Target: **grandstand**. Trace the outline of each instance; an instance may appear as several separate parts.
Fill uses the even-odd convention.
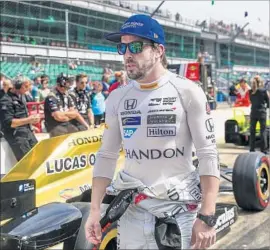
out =
[[[68,65],[69,64],[62,64],[52,63],[41,65],[41,69],[37,72],[36,71],[32,69],[32,65],[28,62],[12,62],[2,61],[1,64],[1,71],[9,78],[13,78],[20,74],[28,77],[32,80],[35,76],[45,74],[50,76],[50,80],[51,84],[55,82],[57,76],[62,72],[64,72],[70,75],[74,75],[78,74],[82,72],[86,73],[90,78],[93,81],[100,81],[102,76],[103,70],[103,68],[99,66],[83,65],[78,65],[76,69],[70,69]],[[41,61],[43,60],[38,60]]]
[[[103,68],[107,65],[114,70],[122,69],[122,58],[117,54],[115,45],[103,39],[105,34],[120,29],[121,25],[127,17],[135,13],[152,13],[153,9],[140,3],[121,1],[85,1],[59,0],[55,1],[0,1],[1,15],[0,29],[1,59],[1,72],[12,78],[20,73],[33,78],[35,74],[31,68],[30,59],[33,55],[42,65],[43,71],[37,73],[46,73],[54,80],[57,74],[63,71],[73,75],[83,71],[89,75],[92,80],[100,80]],[[269,67],[269,38],[255,36],[249,32],[247,34],[240,32],[238,37],[232,40],[235,35],[235,29],[239,30],[239,27],[228,29],[226,24],[213,22],[203,26],[194,20],[189,20],[182,18],[175,20],[169,10],[159,10],[155,16],[165,28],[166,44],[166,54],[170,63],[180,63],[197,60],[198,53],[205,53],[205,62],[212,64],[213,69],[221,70],[221,77],[230,81],[235,75],[227,76],[236,71],[238,75],[250,73],[247,67],[252,68],[252,74],[263,72]],[[80,62],[77,68],[72,70],[68,65],[71,60],[76,60]]]

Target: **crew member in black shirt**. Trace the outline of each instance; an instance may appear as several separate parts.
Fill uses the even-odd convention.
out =
[[[87,75],[85,74],[80,74],[76,76],[76,87],[72,90],[70,92],[70,96],[72,97],[76,107],[79,112],[83,118],[90,127],[91,128],[93,128],[94,124],[94,116],[92,110],[91,102],[90,93],[86,91],[86,87],[88,80]],[[80,131],[83,131],[87,129],[86,127],[82,125],[77,121],[76,120],[74,124],[78,127]]]
[[[262,81],[261,81],[260,77],[256,76],[253,80],[252,83],[252,87],[249,94],[251,103],[250,125],[250,152],[255,151],[256,129],[256,125],[259,120],[260,126],[260,148],[261,152],[266,153],[267,147],[266,123],[267,115],[267,110],[265,109],[269,108],[269,97],[266,90],[263,87]]]
[[[33,132],[32,125],[37,123],[40,121],[40,117],[38,114],[29,116],[26,104],[25,95],[26,92],[29,91],[30,85],[30,81],[27,77],[20,76],[15,80],[13,89],[8,90],[7,94],[3,96],[0,100],[0,118],[2,125],[2,131],[6,140],[9,144],[15,156],[18,161],[22,159],[24,155],[28,153],[34,146],[38,142]]]
[[[71,123],[72,120],[76,120],[87,128],[89,128],[89,126],[84,120],[80,114],[76,109],[73,101],[71,97],[67,92],[68,84],[68,77],[62,74],[57,77],[57,85],[55,89],[45,98],[44,108],[45,120],[45,126],[51,137],[62,135],[79,131],[77,127]]]

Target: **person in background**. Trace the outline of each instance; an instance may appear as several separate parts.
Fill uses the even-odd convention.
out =
[[[68,93],[68,84],[67,86],[68,77],[61,73],[57,78],[57,85],[55,90],[51,91],[49,95],[45,99],[44,107],[45,121],[45,126],[47,130],[50,134],[50,137],[58,136],[79,131],[77,127],[71,123],[72,120],[78,120],[81,124],[85,126],[89,129],[88,125],[81,116],[79,112],[76,110],[75,105],[72,99]]]
[[[245,79],[243,78],[242,78],[239,83],[239,86],[235,89],[237,89],[236,97],[237,96],[235,104],[236,108],[238,106],[246,106],[246,107],[250,106],[249,92],[250,88]]]
[[[13,88],[13,85],[11,81],[12,80],[6,79],[3,81],[2,88],[1,90],[0,88],[0,98],[6,94],[9,90]]]
[[[41,76],[37,76],[34,80],[34,86],[35,86],[39,89],[41,86],[41,79],[42,81]]]
[[[7,79],[5,79],[2,84],[2,88],[0,88],[0,99],[6,95],[7,95],[8,91],[13,88],[13,84],[12,84],[11,80]],[[0,133],[2,130],[2,123],[0,119]]]
[[[37,140],[34,134],[32,125],[38,123],[40,120],[40,115],[38,114],[28,116],[28,111],[25,100],[25,94],[29,89],[31,84],[29,79],[23,76],[21,76],[14,80],[14,88],[8,90],[7,94],[3,96],[0,100],[0,118],[2,125],[2,129],[5,138],[9,144],[15,156],[18,161],[22,159],[36,144]]]
[[[38,102],[39,100],[39,94],[38,89],[40,88],[41,84],[41,78],[42,77],[38,76],[34,78],[34,81],[31,87],[31,89],[30,93],[34,102]]]
[[[41,102],[45,101],[45,99],[48,95],[50,93],[50,89],[48,87],[48,79],[49,78],[45,77],[43,79],[42,77],[41,84],[41,88],[39,90],[39,101]]]
[[[265,82],[264,87],[266,90],[268,94],[268,95],[270,99],[270,79],[267,79]]]
[[[110,84],[109,86],[110,75],[107,73],[103,75],[102,80],[102,94],[103,94],[105,98],[107,98],[109,94],[109,90]]]
[[[74,78],[77,78],[73,75],[69,75],[71,76],[68,76],[67,87],[68,85],[68,90],[69,92],[74,90],[74,89],[76,86],[76,79]]]
[[[90,94],[91,95],[93,88],[93,82],[91,80],[91,76],[88,76],[88,82],[86,86],[86,92]]]
[[[127,77],[125,72],[123,71],[119,71],[121,72],[117,72],[116,71],[115,76],[117,80],[116,82],[111,85],[109,89],[109,93],[110,93],[114,90],[118,88],[123,87],[127,85]]]
[[[4,82],[6,78],[5,77],[3,74],[0,74],[0,89],[2,89],[3,85]]]
[[[77,109],[85,121],[89,126],[91,128],[95,127],[94,126],[94,118],[92,110],[90,94],[86,91],[86,87],[88,82],[88,79],[86,74],[78,74],[76,77],[76,85],[74,89],[69,92],[69,93],[72,98]],[[87,130],[87,128],[86,127],[82,125],[76,120],[73,124],[81,131]]]
[[[50,79],[48,75],[44,74],[42,75],[41,76],[41,83],[43,81],[47,81],[47,82],[49,86],[49,83]]]
[[[229,87],[229,101],[228,99],[230,107],[232,107],[234,104],[236,100],[236,96],[237,92],[235,85],[235,83],[231,83],[233,84]]]
[[[30,81],[29,89],[24,95],[25,100],[27,103],[30,102],[36,102],[38,101],[38,97],[35,97],[35,99],[33,98],[32,93],[33,87],[34,89],[33,83],[34,82]],[[34,92],[35,94],[35,89]]]
[[[266,153],[267,153],[267,145],[266,124],[267,114],[266,109],[269,108],[269,97],[266,90],[263,88],[263,84],[260,78],[261,77],[255,76],[252,82],[252,87],[250,91],[249,89],[249,95],[251,104],[250,123],[250,150],[251,152],[255,151],[256,131],[256,126],[258,121],[260,124],[260,148],[261,152]]]
[[[95,127],[98,127],[101,123],[104,118],[105,110],[105,97],[102,90],[103,90],[103,88],[102,83],[98,82],[95,82],[93,86],[94,87],[93,91],[91,95],[91,99],[92,109],[94,116],[95,123]]]

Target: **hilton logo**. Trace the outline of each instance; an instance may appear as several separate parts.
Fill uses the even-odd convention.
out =
[[[147,137],[160,137],[171,136],[175,136],[176,134],[176,127],[172,126],[168,127],[148,127],[147,130]]]

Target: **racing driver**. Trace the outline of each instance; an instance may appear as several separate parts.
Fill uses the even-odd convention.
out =
[[[165,44],[164,31],[160,24],[148,15],[132,15],[123,25],[118,33],[107,34],[106,39],[117,43],[118,54],[123,55],[125,67],[128,77],[134,81],[126,86],[112,92],[108,98],[106,105],[106,127],[101,148],[98,153],[93,173],[91,204],[91,211],[84,228],[87,240],[93,244],[100,244],[102,236],[100,223],[101,215],[101,204],[106,191],[111,190],[120,191],[136,187],[140,191],[134,195],[131,203],[118,222],[118,248],[123,249],[158,249],[156,230],[156,218],[174,218],[181,233],[181,249],[205,249],[214,244],[216,238],[215,225],[216,221],[215,212],[216,200],[219,188],[219,180],[220,176],[218,156],[214,135],[214,126],[205,94],[199,85],[185,78],[172,73],[166,69]],[[124,167],[116,176],[115,180],[111,183],[113,179],[120,148],[122,141],[126,159]],[[193,143],[199,160],[198,169],[192,165],[192,153]]]

